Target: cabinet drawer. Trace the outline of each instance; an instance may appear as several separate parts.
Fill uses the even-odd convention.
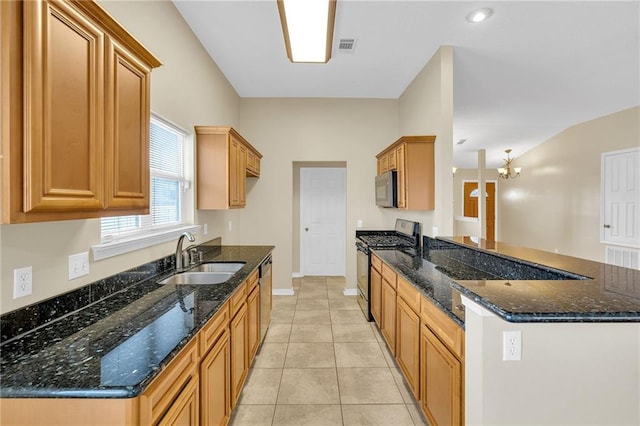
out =
[[[245,280],[236,290],[234,294],[231,296],[230,303],[231,317],[235,316],[236,313],[241,307],[246,300],[247,292],[246,294],[247,281]]]
[[[197,376],[198,364],[198,339],[194,337],[171,362],[159,376],[154,380],[146,391],[141,395],[140,402],[140,416],[141,424],[155,424],[168,410],[188,382],[195,376]]]
[[[247,286],[246,291],[247,295],[251,293],[253,290],[258,284],[259,276],[259,272],[257,268],[247,279]]]
[[[421,300],[421,296],[417,289],[411,284],[407,282],[404,278],[398,276],[397,281],[397,292],[398,296],[402,298],[412,310],[416,313],[420,313]]]
[[[464,330],[460,327],[435,305],[427,300],[426,298],[422,297],[421,304],[421,316],[423,321],[454,354],[459,358],[463,358]]]
[[[376,256],[377,255],[372,255],[371,258],[371,263],[374,268],[381,272],[382,268],[382,263],[381,259]]]
[[[382,276],[395,290],[396,286],[397,275],[394,270],[384,263],[382,263]]]
[[[200,353],[201,357],[204,357],[210,349],[224,332],[228,327],[230,318],[229,315],[229,303],[225,303],[225,304],[203,328],[200,332]]]

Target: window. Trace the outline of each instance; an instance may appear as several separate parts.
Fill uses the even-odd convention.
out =
[[[102,243],[107,243],[121,239],[133,238],[137,236],[144,235],[166,228],[175,228],[183,225],[182,210],[182,190],[185,181],[183,169],[183,143],[186,135],[184,131],[152,115],[150,127],[150,215],[143,215],[102,218],[101,223],[101,237]]]

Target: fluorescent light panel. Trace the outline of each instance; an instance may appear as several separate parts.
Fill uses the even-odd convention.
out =
[[[330,59],[335,18],[336,0],[277,0],[284,36],[287,55],[292,62],[302,62],[325,63]]]

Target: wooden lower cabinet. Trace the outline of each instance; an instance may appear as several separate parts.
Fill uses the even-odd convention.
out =
[[[396,292],[394,286],[385,279],[383,279],[382,284],[381,300],[382,312],[382,317],[381,332],[392,354],[395,355],[396,349]]]
[[[370,271],[371,282],[369,298],[370,298],[371,309],[371,313],[375,321],[379,327],[381,327],[382,307],[381,296],[382,298],[382,277],[380,272],[376,269],[373,266]]]
[[[421,398],[420,405],[430,425],[461,425],[463,417],[462,364],[426,325],[423,324],[421,334],[421,365],[422,369],[421,380]]]
[[[237,401],[247,376],[248,372],[248,366],[247,347],[248,349],[247,305],[245,301],[231,320],[230,326],[231,340],[231,404],[232,410]]]
[[[396,358],[398,363],[404,374],[406,380],[414,395],[418,399],[420,396],[420,317],[402,298],[398,297],[397,302],[397,322],[396,345]]]
[[[192,396],[185,394],[185,389],[191,389],[194,385],[197,399],[198,367],[199,363],[198,352],[198,338],[193,338],[171,362],[160,375],[153,380],[147,389],[140,397],[140,424],[145,425],[155,425],[168,419],[184,419],[188,414],[182,412],[188,406],[194,408],[189,400]],[[192,423],[197,426],[200,423]],[[197,401],[195,407],[197,408]]]
[[[204,426],[212,426],[225,425],[228,423],[231,413],[231,409],[230,370],[231,366],[230,357],[230,335],[227,321],[222,325],[223,329],[216,342],[209,352],[200,363],[200,381],[201,385],[200,394],[200,406],[201,418],[200,424]]]
[[[194,377],[180,393],[170,408],[158,424],[162,426],[196,426],[200,425],[200,420],[198,407],[199,403],[198,386],[198,378]]]
[[[247,298],[247,312],[248,334],[248,365],[250,367],[257,353],[260,341],[260,299],[259,288],[256,284]]]

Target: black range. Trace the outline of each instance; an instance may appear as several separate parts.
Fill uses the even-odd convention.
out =
[[[420,245],[420,223],[401,219],[396,219],[394,230],[356,230],[356,237],[357,261],[357,279],[358,301],[365,316],[368,321],[372,321],[369,296],[370,288],[371,250],[419,249]]]

